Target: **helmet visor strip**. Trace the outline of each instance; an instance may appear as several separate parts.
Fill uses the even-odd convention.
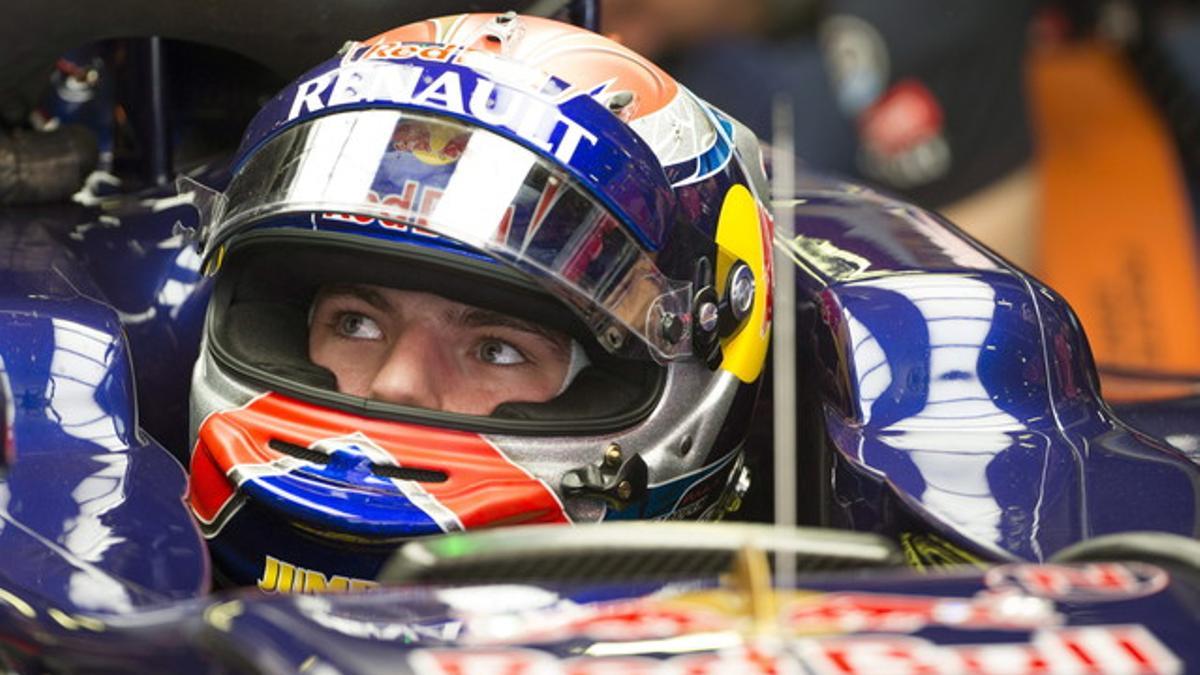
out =
[[[368,110],[324,116],[291,128],[265,144],[236,172],[212,217],[206,249],[209,253],[237,232],[263,224],[282,214],[313,213],[361,227],[368,236],[424,241],[431,245],[464,245],[526,273],[580,313],[607,351],[630,356],[647,353],[664,362],[690,355],[690,282],[670,279],[615,216],[554,165],[537,154],[497,134],[446,118],[395,110]]]

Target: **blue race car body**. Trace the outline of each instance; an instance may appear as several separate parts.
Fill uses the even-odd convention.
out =
[[[979,664],[982,673],[1002,657],[1052,670],[1103,661],[1132,672],[1175,672],[1196,654],[1195,580],[1146,565],[1030,567],[1093,537],[1146,530],[1196,537],[1200,470],[1194,458],[1121,422],[1103,402],[1084,335],[1066,303],[1047,287],[991,254],[934,214],[860,187],[802,172],[776,232],[776,275],[793,280],[794,342],[775,346],[794,351],[798,381],[793,402],[776,401],[776,415],[794,413],[799,441],[773,450],[795,454],[801,521],[883,534],[897,541],[914,567],[954,562],[1008,563],[989,572],[926,579],[907,573],[801,581],[811,595],[779,590],[780,615],[749,630],[745,611],[699,612],[694,595],[721,585],[712,577],[683,586],[522,587],[542,605],[477,607],[440,588],[417,586],[320,599],[239,594],[210,596],[210,566],[204,541],[184,504],[188,381],[199,343],[208,288],[185,230],[195,225],[195,210],[164,185],[85,190],[76,202],[0,209],[0,342],[7,421],[0,512],[0,637],[17,667],[149,668],[193,664],[198,672],[243,667],[288,671],[322,664],[346,672],[402,665],[416,672],[464,672],[483,663],[576,672],[615,663],[569,661],[596,644],[676,639],[606,653],[609,659],[649,656],[645,669],[682,666],[678,639],[695,632],[711,637],[697,652],[730,670],[767,662],[846,672],[870,671],[863,653],[893,663]],[[685,622],[603,640],[589,630],[614,614]],[[989,614],[1004,596],[1026,603],[1027,614]],[[224,168],[218,161],[190,169],[218,185]],[[878,630],[902,637],[829,637]],[[498,638],[494,626],[504,619],[518,627]],[[500,592],[463,586],[458,596]]]

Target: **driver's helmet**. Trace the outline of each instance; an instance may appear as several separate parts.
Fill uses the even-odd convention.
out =
[[[223,191],[197,197],[206,272],[216,277],[191,396],[193,441],[188,501],[209,542],[219,580],[271,590],[347,589],[369,584],[396,545],[415,537],[499,525],[637,519],[714,519],[736,506],[747,483],[743,449],[764,365],[770,332],[771,234],[761,159],[753,134],[682,87],[652,63],[607,38],[551,20],[505,14],[467,14],[414,23],[347,47],[267,102],[246,133]],[[515,324],[553,339],[560,368],[536,396],[514,390],[473,408],[445,404],[457,394],[490,391],[473,371],[417,350],[449,350],[457,334],[428,332],[422,347],[395,348],[384,322],[409,320],[421,311],[410,299]],[[383,386],[350,382],[379,375],[379,358],[421,358],[396,376],[443,367],[424,383],[440,396],[395,396]],[[495,339],[468,347],[469,366],[529,365],[510,343]],[[386,313],[325,311],[325,299],[340,294]],[[315,357],[321,334],[339,341],[337,358]]]

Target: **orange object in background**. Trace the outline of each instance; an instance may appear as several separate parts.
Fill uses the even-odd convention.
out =
[[[1188,376],[1200,373],[1200,277],[1196,231],[1180,160],[1164,121],[1138,83],[1136,75],[1115,48],[1095,41],[1035,49],[1030,56],[1029,78],[1032,113],[1042,185],[1042,209],[1035,274],[1067,299],[1082,321],[1100,370],[1104,396],[1111,401],[1132,401],[1199,393]]]

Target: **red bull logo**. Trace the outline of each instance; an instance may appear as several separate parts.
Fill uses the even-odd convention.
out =
[[[984,579],[990,588],[1016,588],[1033,596],[1065,601],[1090,601],[1121,600],[1151,595],[1166,587],[1169,577],[1165,571],[1155,566],[1143,563],[1094,563],[1081,565],[1039,565],[1029,564],[1007,565],[991,569]]]
[[[346,54],[343,59],[343,63],[359,60],[405,59],[415,58],[427,61],[444,63],[449,61],[460,51],[457,47],[446,45],[434,45],[412,42],[383,41],[373,44],[356,43]]]
[[[832,675],[924,674],[1019,675],[1027,673],[1162,674],[1182,672],[1182,663],[1163,644],[1141,625],[1119,625],[1038,630],[1028,642],[1001,642],[982,644],[939,644],[915,637],[863,636],[800,640],[788,642],[736,638],[738,644],[729,648],[664,658],[649,658],[629,649],[628,655],[599,655],[560,659],[546,652],[527,648],[435,649],[417,650],[410,655],[409,664],[415,673],[426,675],[456,675],[468,673],[503,673],[525,675],[637,673],[641,675],[687,673],[694,675],[722,673],[773,674],[812,673]],[[670,653],[669,643],[642,644],[645,653]]]
[[[786,625],[800,633],[827,632],[863,632],[878,631],[911,633],[932,625],[967,629],[1008,630],[1027,630],[1060,624],[1063,620],[1048,601],[1014,592],[1006,593],[984,592],[970,598],[842,593],[821,596],[814,602],[796,602],[785,611]]]

